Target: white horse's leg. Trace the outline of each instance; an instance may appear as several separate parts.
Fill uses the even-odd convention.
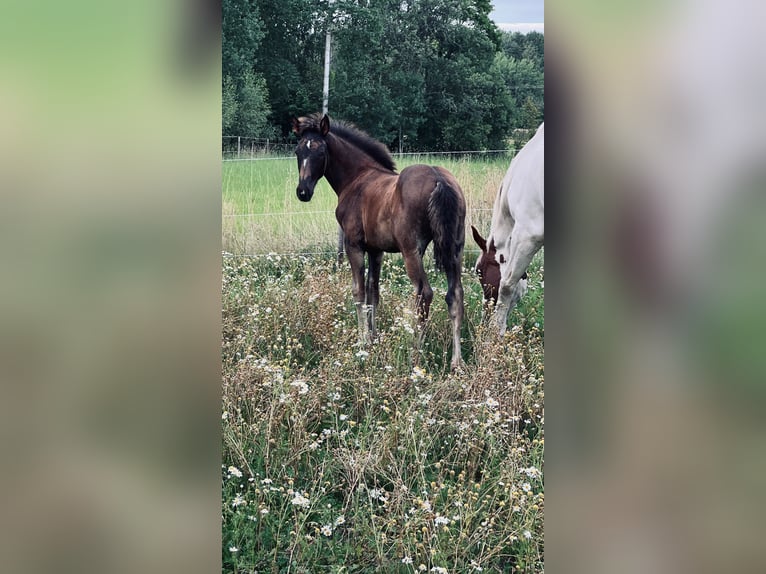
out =
[[[500,281],[498,301],[494,314],[494,320],[500,336],[505,333],[507,326],[507,319],[510,311],[524,294],[527,288],[527,280],[522,278],[532,259],[543,243],[543,236],[530,233],[526,230],[517,227],[511,239],[508,265],[501,266],[503,274]]]

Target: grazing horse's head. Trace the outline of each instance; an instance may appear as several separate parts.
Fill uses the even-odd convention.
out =
[[[486,241],[474,226],[471,226],[473,237],[475,241],[482,251],[477,261],[475,267],[475,271],[479,277],[483,290],[485,303],[491,300],[496,304],[497,302],[498,294],[501,275],[500,264],[496,258],[497,256],[493,238],[488,247]]]
[[[305,118],[293,119],[293,131],[300,139],[295,151],[297,157],[299,173],[299,181],[296,191],[299,200],[307,202],[312,199],[316,183],[325,174],[328,158],[327,144],[325,138],[330,128],[329,117],[324,115],[318,125],[313,118]]]

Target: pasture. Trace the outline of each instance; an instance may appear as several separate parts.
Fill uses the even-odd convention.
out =
[[[399,255],[386,254],[381,275],[381,302],[378,315],[379,341],[371,346],[359,346],[348,264],[335,264],[335,194],[322,179],[310,204],[296,199],[297,167],[293,158],[223,163],[223,181],[223,373],[222,554],[224,571],[270,573],[543,572],[544,332],[543,309],[543,252],[538,254],[529,270],[529,292],[511,315],[508,333],[500,341],[482,322],[481,290],[471,269],[478,250],[467,237],[463,279],[466,315],[463,330],[465,370],[450,373],[450,324],[444,299],[446,282],[427,258],[426,265],[435,295],[422,349],[413,348],[415,317],[412,289]],[[511,157],[484,158],[412,157],[396,160],[399,168],[419,162],[443,165],[454,174],[465,191],[469,224],[488,231],[494,197]]]

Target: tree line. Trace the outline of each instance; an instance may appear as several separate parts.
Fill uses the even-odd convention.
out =
[[[291,117],[321,110],[325,39],[329,27],[332,37],[329,114],[353,122],[393,149],[425,151],[503,149],[514,128],[536,128],[544,117],[544,35],[536,32],[526,34],[503,32],[489,18],[490,0],[223,0],[222,77],[222,124],[223,134],[265,138],[288,136]]]

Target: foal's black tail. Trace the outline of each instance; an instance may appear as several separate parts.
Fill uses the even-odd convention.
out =
[[[428,217],[433,235],[434,247],[434,255],[437,268],[445,271],[460,270],[462,254],[465,240],[464,230],[466,209],[462,193],[454,188],[441,178],[438,178],[436,185],[429,198],[428,205]]]

